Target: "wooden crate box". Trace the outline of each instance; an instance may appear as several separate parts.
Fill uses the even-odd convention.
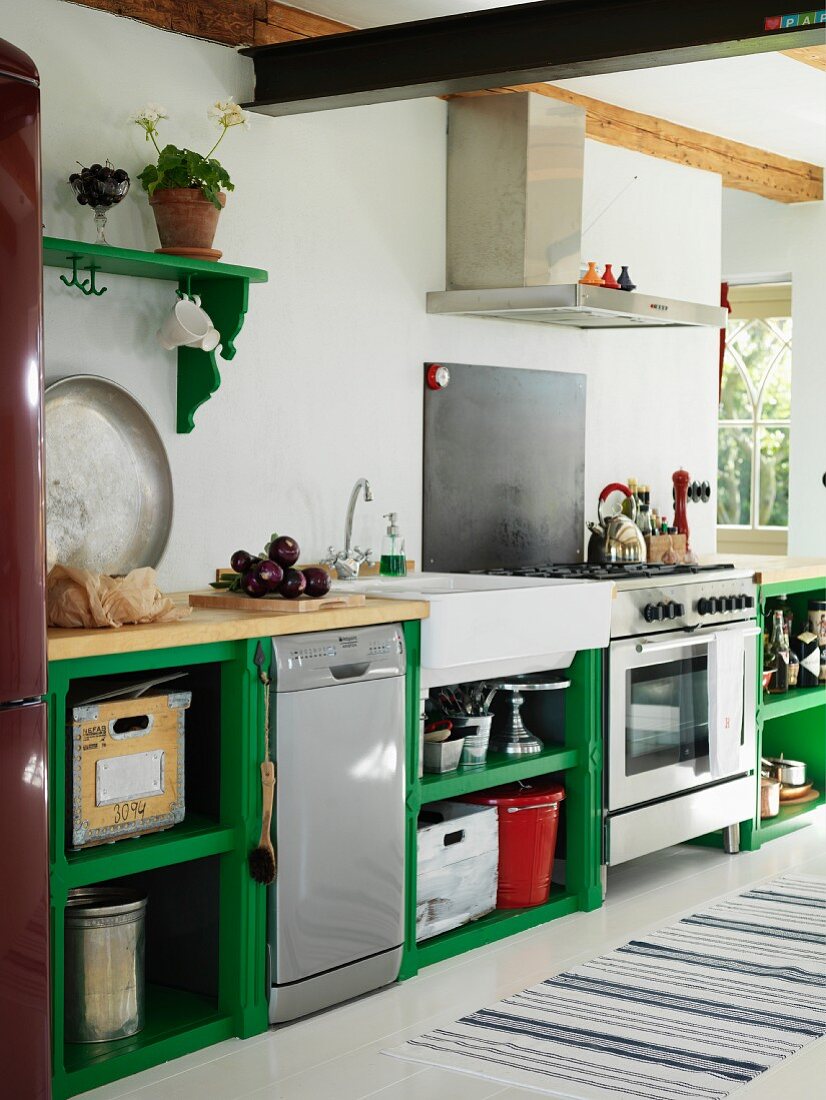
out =
[[[184,780],[184,713],[191,703],[191,692],[177,692],[149,695],[134,699],[115,699],[72,708],[70,788],[68,804],[71,808],[71,842],[73,847],[82,848],[168,828],[182,821],[185,813]]]
[[[458,802],[444,801],[424,806],[419,818],[417,878],[417,942],[484,916],[495,908],[498,882],[498,811],[496,807],[480,807]]]

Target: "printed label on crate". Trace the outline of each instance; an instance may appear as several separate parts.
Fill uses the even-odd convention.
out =
[[[813,26],[826,26],[826,8],[807,12],[765,17],[764,27],[765,31],[774,31]]]

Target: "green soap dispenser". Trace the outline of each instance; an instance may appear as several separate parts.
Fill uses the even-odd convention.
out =
[[[380,564],[380,575],[390,577],[406,576],[407,571],[407,564],[404,538],[400,535],[400,531],[397,522],[397,513],[392,512],[384,515],[389,521],[385,536],[382,541]]]

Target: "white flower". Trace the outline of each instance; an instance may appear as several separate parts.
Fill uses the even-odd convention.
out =
[[[241,125],[246,129],[250,129],[249,114],[245,111],[230,97],[224,101],[218,100],[208,108],[208,117],[216,122],[225,129]]]
[[[139,125],[146,127],[150,126],[154,127],[156,123],[162,119],[167,119],[169,116],[165,108],[155,103],[150,103],[136,112],[131,116],[131,120]]]

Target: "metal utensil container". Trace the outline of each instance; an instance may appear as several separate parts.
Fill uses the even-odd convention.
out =
[[[455,729],[462,730],[465,735],[463,748],[460,762],[461,766],[481,766],[485,764],[488,752],[492,719],[492,715],[478,715],[474,716],[459,716],[450,718]]]
[[[134,1035],[144,1027],[145,1005],[145,921],[147,898],[123,889],[90,887],[70,890],[65,916],[65,1038],[67,1042],[84,1043],[106,1042]]]
[[[443,773],[453,771],[458,768],[464,745],[464,737],[442,742],[424,742],[424,771],[428,773]]]

